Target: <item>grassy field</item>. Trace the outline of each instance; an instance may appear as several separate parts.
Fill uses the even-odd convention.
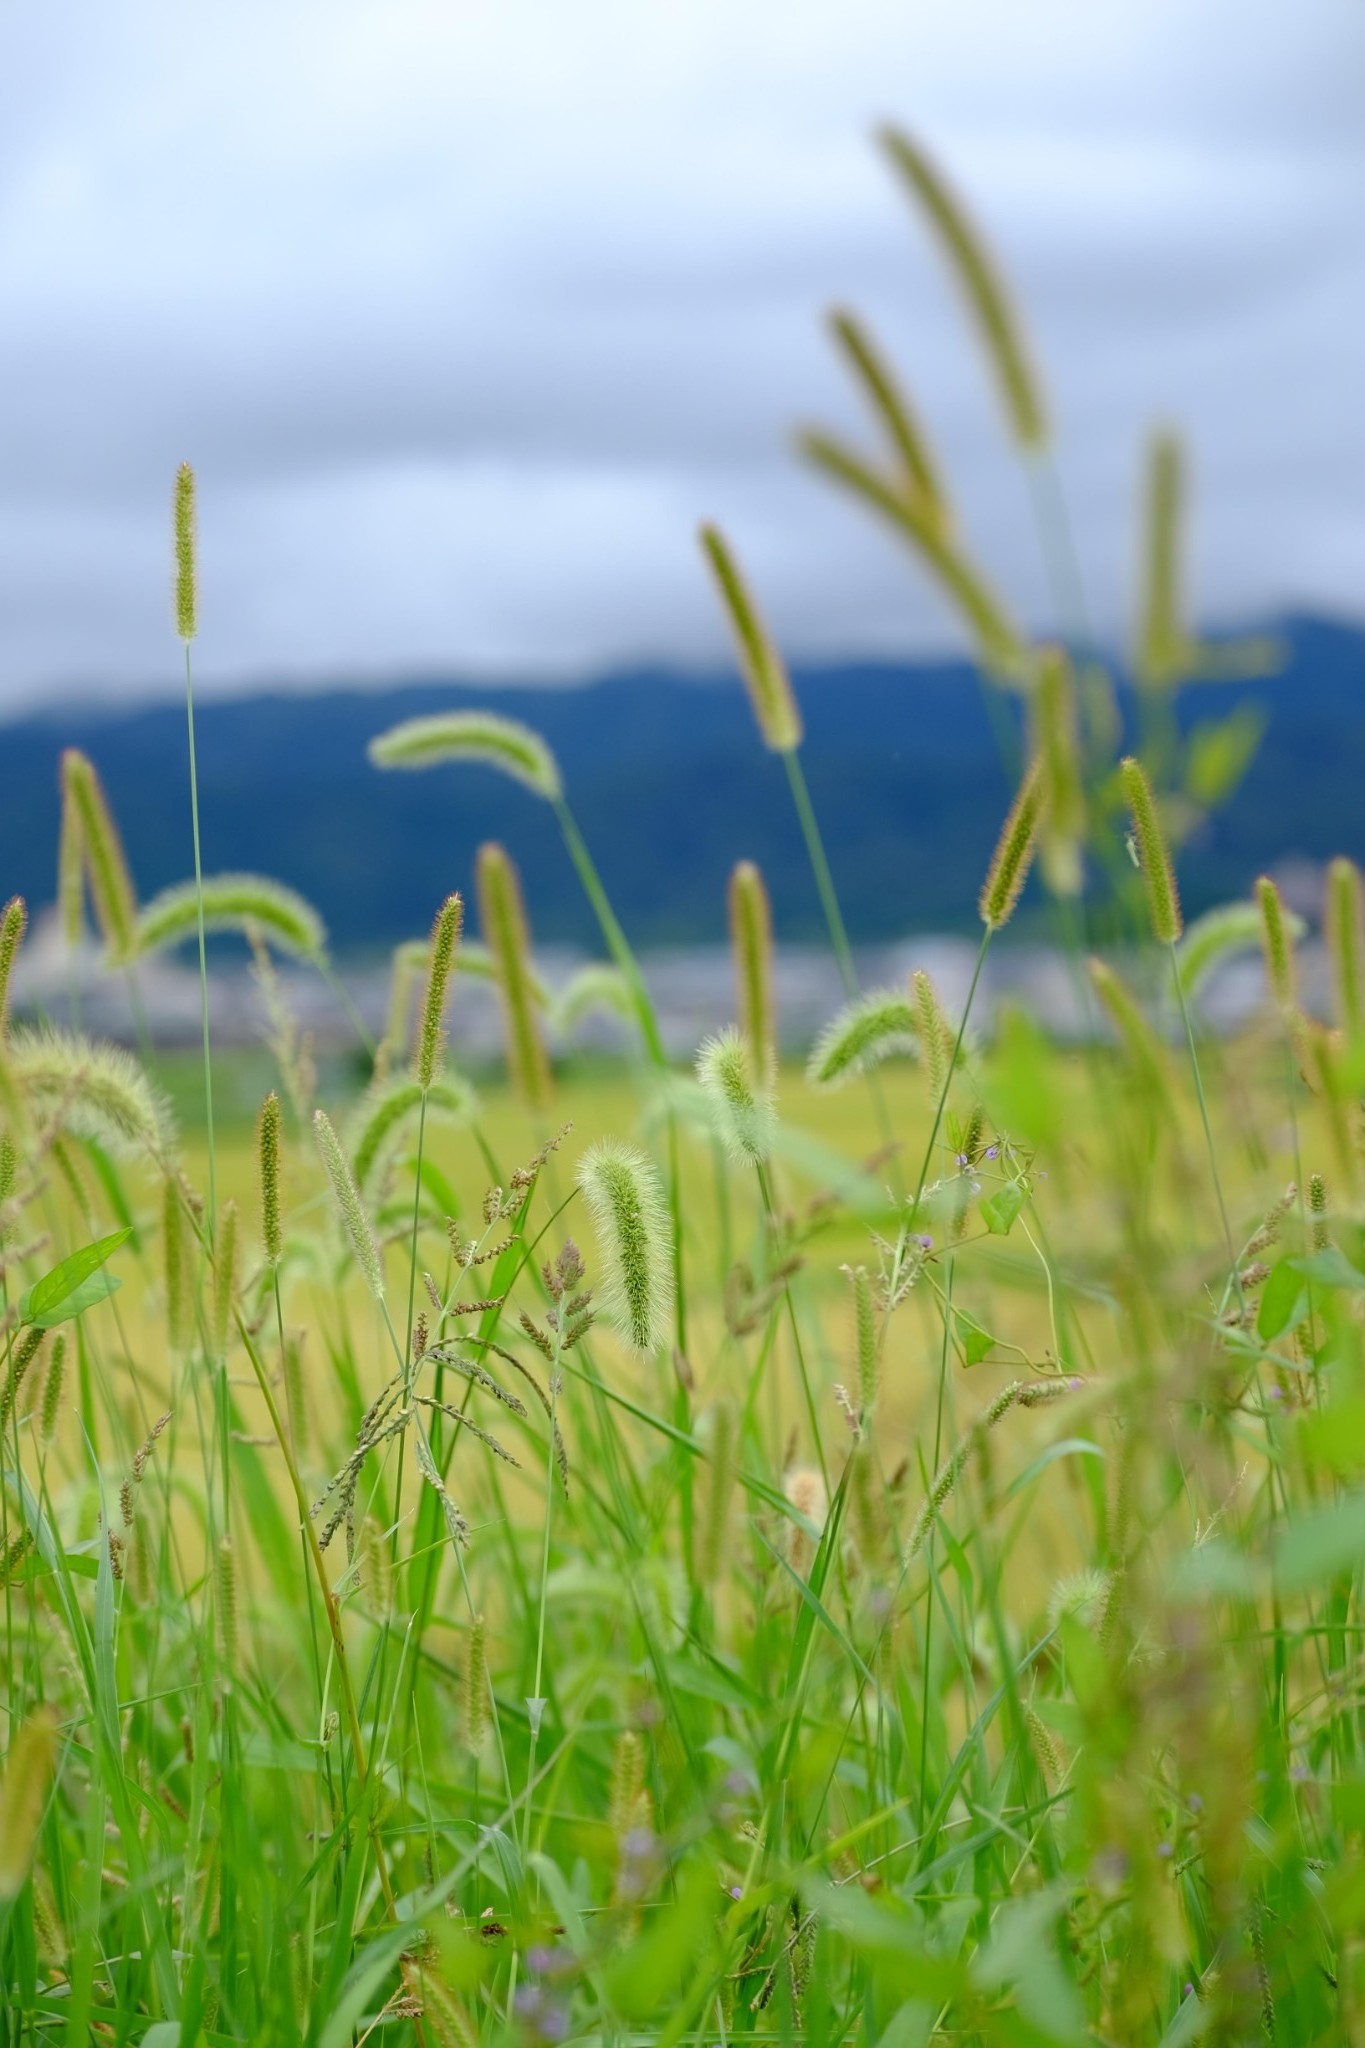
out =
[[[1170,700],[1181,678],[1233,664],[1196,644],[1180,611],[1180,450],[1153,442],[1135,748],[1125,758],[1113,678],[1088,654],[1026,644],[963,547],[927,449],[865,332],[845,315],[834,331],[884,431],[880,466],[819,435],[807,452],[897,530],[973,631],[1016,801],[981,859],[984,963],[1036,862],[1090,1029],[1076,1048],[1051,1045],[1022,1012],[946,1014],[930,979],[861,992],[801,764],[801,717],[784,668],[723,537],[702,535],[765,743],[785,773],[850,1003],[780,1069],[763,877],[741,861],[729,886],[737,1022],[677,1068],[548,748],[524,727],[469,712],[399,725],[370,749],[374,767],[510,774],[548,806],[603,937],[604,960],[552,999],[538,980],[511,856],[486,844],[472,878],[433,877],[431,939],[399,950],[385,1037],[316,1072],[270,969],[280,955],[329,964],[316,914],[274,881],[200,874],[190,650],[197,630],[192,473],[176,483],[177,626],[185,645],[195,879],[140,904],[92,761],[64,756],[59,911],[73,943],[93,911],[111,973],[223,929],[254,947],[271,1050],[255,1062],[214,1055],[207,975],[203,1066],[6,1014],[26,906],[0,910],[0,1594],[0,2043],[322,2048],[775,2043],[1050,2048],[1365,2042],[1365,1790],[1363,1705],[1365,882],[1349,859],[1330,866],[1321,923],[1334,969],[1331,1019],[1301,1013],[1291,919],[1271,881],[1184,931],[1171,861],[1245,768],[1256,733],[1235,714],[1182,737]],[[1054,569],[1069,558],[1045,411],[995,270],[924,157],[896,134],[885,145],[945,243],[985,340]],[[474,972],[498,983],[507,1063],[477,1094],[445,1055],[445,1018]],[[1234,1045],[1200,1032],[1198,989],[1231,952],[1261,947],[1267,998]],[[635,1053],[613,1070],[548,1059],[593,1004],[626,1019]],[[1122,958],[1093,957],[1096,930],[1129,934]]]

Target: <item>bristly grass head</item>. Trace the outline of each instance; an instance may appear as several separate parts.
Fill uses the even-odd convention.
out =
[[[818,430],[807,430],[798,437],[799,451],[819,470],[894,527],[963,618],[975,638],[983,665],[1000,679],[1020,687],[1028,681],[1029,666],[1022,634],[977,566],[954,539],[942,519],[918,497],[913,497],[838,437]]]
[[[537,1112],[546,1109],[551,1096],[551,1074],[540,1023],[525,911],[517,871],[505,849],[494,842],[480,846],[477,858],[477,888],[482,934],[494,958],[504,1014],[508,1063],[514,1083],[528,1107]]]
[[[578,1181],[592,1213],[607,1281],[605,1300],[608,1315],[622,1335],[643,1355],[654,1354],[665,1339],[673,1297],[670,1217],[656,1167],[639,1149],[609,1140],[589,1149],[580,1163]]]
[[[385,1285],[380,1257],[373,1231],[335,1130],[325,1112],[319,1109],[314,1112],[314,1127],[317,1146],[331,1185],[337,1211],[351,1245],[355,1259],[370,1292],[378,1302],[384,1298]]]
[[[226,873],[202,878],[203,927],[210,932],[237,932],[246,935],[254,927],[277,951],[319,961],[326,953],[326,929],[316,911],[296,892],[268,878],[245,873]],[[196,883],[189,881],[160,891],[137,915],[134,944],[138,955],[154,953],[190,939],[197,934],[200,896]]]
[[[594,1014],[608,1015],[627,1025],[635,1023],[637,1013],[633,994],[620,969],[607,962],[591,962],[575,971],[554,998],[551,1009],[554,1028],[561,1037],[569,1037],[587,1017]]]
[[[1359,1040],[1365,1023],[1365,921],[1362,910],[1362,884],[1360,871],[1349,858],[1339,855],[1330,862],[1327,874],[1323,924],[1332,963],[1337,1021],[1351,1043]]]
[[[1040,385],[1026,346],[1020,322],[1001,275],[978,227],[924,149],[896,126],[886,126],[879,132],[880,145],[923,207],[939,237],[972,312],[996,376],[1009,423],[1020,445],[1027,450],[1041,450],[1048,440],[1048,425]]]
[[[776,1084],[778,1064],[778,1036],[773,978],[773,939],[770,903],[761,872],[755,863],[744,859],[735,865],[730,878],[728,897],[730,933],[740,1023],[749,1045],[759,1083],[770,1091]]]
[[[932,456],[926,437],[894,375],[862,321],[850,311],[836,307],[827,318],[835,342],[863,390],[896,455],[904,483],[925,512],[947,530],[952,522],[941,474]]]
[[[755,1079],[748,1040],[732,1025],[704,1041],[696,1056],[696,1075],[711,1107],[716,1133],[733,1160],[762,1163],[771,1153],[774,1131],[774,1112],[770,1095]]]
[[[17,955],[27,927],[27,911],[24,899],[16,895],[7,902],[0,914],[0,1041],[7,1035],[12,975]]]
[[[937,1109],[948,1083],[949,1068],[956,1042],[956,1034],[943,1009],[933,982],[926,970],[915,969],[911,977],[911,992],[917,1042],[931,1108]]]
[[[1146,454],[1143,563],[1136,671],[1138,682],[1147,689],[1169,689],[1189,663],[1190,647],[1184,620],[1183,569],[1184,469],[1183,447],[1177,435],[1167,430],[1156,430],[1149,438]]]
[[[1177,963],[1182,985],[1188,997],[1195,997],[1220,965],[1240,952],[1252,950],[1267,939],[1267,917],[1258,882],[1258,901],[1243,901],[1215,907],[1194,920],[1185,931],[1177,952]],[[1305,930],[1302,919],[1283,908],[1273,884],[1268,884],[1276,900],[1271,915],[1277,918],[1278,945],[1291,949],[1285,961],[1292,979],[1292,944]]]
[[[372,740],[367,751],[372,764],[384,768],[419,769],[460,761],[473,761],[497,768],[547,800],[556,803],[562,795],[562,782],[556,760],[540,736],[521,723],[479,710],[430,715],[402,722]]]
[[[81,751],[70,747],[62,755],[64,801],[71,805],[79,822],[80,839],[97,919],[112,963],[126,965],[136,955],[136,899],[122,844],[94,765]]]
[[[43,1705],[21,1722],[11,1737],[0,1783],[0,1905],[8,1906],[22,1891],[30,1872],[56,1766],[58,1750],[58,1714],[52,1706]]]
[[[460,895],[452,892],[443,902],[434,919],[427,950],[427,975],[415,1069],[417,1082],[423,1091],[431,1087],[443,1064],[445,1045],[444,1017],[449,987],[462,926],[463,907]]]
[[[420,1111],[425,1095],[428,1113],[466,1123],[475,1109],[474,1092],[466,1082],[447,1071],[436,1076],[424,1089],[419,1079],[401,1073],[377,1078],[361,1097],[347,1131],[348,1148],[357,1185],[364,1197],[373,1199],[373,1189],[388,1165],[405,1124]]]
[[[1077,896],[1083,884],[1082,853],[1086,821],[1075,683],[1070,661],[1061,647],[1044,648],[1038,663],[1032,703],[1035,753],[1042,779],[1041,849],[1044,873],[1052,891],[1059,896]]]
[[[181,462],[176,472],[173,500],[173,532],[175,571],[174,592],[176,627],[179,637],[187,643],[195,638],[197,631],[197,552],[196,485],[193,467],[187,462]]]
[[[1277,886],[1269,876],[1263,875],[1256,882],[1256,897],[1260,923],[1260,935],[1268,985],[1283,1015],[1289,1015],[1297,1007],[1297,979],[1294,946],[1296,921],[1287,913]]]
[[[168,1104],[135,1059],[123,1048],[48,1025],[36,1029],[20,1028],[12,1036],[9,1063],[12,1076],[36,1113],[50,1118],[56,1127],[120,1153],[144,1150],[163,1163],[173,1149],[175,1126]]]
[[[760,615],[725,538],[712,523],[700,528],[700,541],[730,626],[761,737],[772,752],[787,753],[799,748],[803,735],[802,719],[784,662]]]
[[[873,991],[846,1004],[819,1033],[807,1062],[806,1079],[813,1088],[833,1089],[896,1054],[912,1054],[916,1049],[915,1013],[906,997],[892,990]]]
[[[1131,755],[1119,764],[1124,797],[1129,808],[1153,933],[1159,943],[1172,945],[1181,937],[1183,923],[1178,892],[1167,839],[1160,820],[1156,800],[1143,766]]]
[[[281,1106],[278,1093],[272,1089],[264,1099],[258,1120],[257,1141],[262,1231],[267,1265],[272,1268],[278,1265],[283,1253],[283,1241],[281,1215]]]
[[[1017,905],[1033,859],[1042,800],[1042,776],[1036,762],[1027,769],[1005,821],[979,899],[980,917],[991,933],[1007,924]]]

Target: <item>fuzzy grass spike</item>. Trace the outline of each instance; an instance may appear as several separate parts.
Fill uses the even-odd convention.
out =
[[[755,1075],[769,1091],[776,1086],[778,1063],[778,1033],[773,975],[773,941],[771,907],[763,876],[755,863],[742,859],[732,870],[728,890],[729,925],[739,1019],[753,1058]]]
[[[369,742],[368,757],[376,767],[419,770],[452,762],[471,761],[494,767],[552,803],[562,796],[562,779],[554,757],[541,737],[523,724],[485,711],[441,713],[404,721]]]
[[[824,1090],[836,1088],[855,1076],[866,1073],[889,1057],[916,1052],[915,1012],[905,997],[892,990],[873,991],[845,1005],[821,1031],[808,1059],[806,1077],[809,1085]]]
[[[696,1057],[696,1075],[712,1110],[717,1134],[733,1160],[758,1164],[766,1160],[772,1149],[774,1117],[771,1100],[766,1091],[755,1083],[747,1039],[733,1025],[705,1040]]]
[[[462,926],[463,906],[459,893],[451,893],[435,915],[427,948],[426,982],[415,1069],[418,1086],[424,1093],[431,1088],[443,1065],[445,1048],[444,1017],[450,982]]]
[[[332,1188],[336,1209],[367,1287],[376,1301],[382,1301],[386,1292],[379,1252],[371,1225],[333,1125],[323,1110],[317,1109],[313,1120],[317,1147]]]
[[[741,668],[762,738],[769,749],[782,754],[799,748],[803,735],[802,719],[785,665],[760,615],[727,541],[716,526],[707,524],[700,530],[700,542],[730,626]]]
[[[1161,823],[1155,797],[1143,766],[1131,755],[1120,762],[1120,778],[1133,829],[1153,933],[1160,944],[1173,945],[1181,938],[1183,924],[1178,891],[1167,839]]]
[[[325,957],[327,934],[321,918],[300,894],[268,878],[246,873],[227,873],[203,878],[204,931],[249,934],[253,927],[279,951],[316,961]],[[137,915],[134,944],[138,955],[156,953],[198,936],[198,890],[193,880],[167,888],[149,901]]]
[[[665,1338],[673,1296],[669,1210],[657,1171],[647,1156],[636,1148],[609,1139],[592,1148],[581,1160],[578,1181],[594,1219],[607,1283],[605,1294],[606,1311],[620,1333],[644,1356],[655,1353]]]
[[[544,1112],[552,1094],[551,1074],[534,993],[535,978],[531,963],[529,934],[518,873],[508,853],[497,843],[487,843],[479,848],[477,859],[477,891],[483,936],[495,961],[505,1023],[507,1060],[515,1087],[531,1111]]]
[[[931,221],[974,318],[998,384],[1007,419],[1020,446],[1029,451],[1042,450],[1048,442],[1048,422],[1040,385],[1023,334],[1021,324],[995,260],[966,208],[922,146],[896,126],[886,126],[878,135],[882,148]]]

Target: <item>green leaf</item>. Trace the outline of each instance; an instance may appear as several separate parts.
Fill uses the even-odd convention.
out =
[[[1365,1562],[1365,1491],[1356,1491],[1332,1506],[1302,1515],[1290,1523],[1274,1547],[1275,1580],[1283,1591],[1301,1590],[1320,1584]]]
[[[1301,1417],[1299,1427],[1300,1441],[1307,1456],[1322,1463],[1340,1476],[1358,1476],[1365,1472],[1365,1401],[1357,1398],[1333,1403],[1331,1407],[1322,1411],[1309,1411]]]
[[[1289,1260],[1281,1259],[1273,1269],[1262,1293],[1256,1324],[1258,1336],[1266,1343],[1298,1324],[1307,1313],[1308,1298],[1303,1276]]]
[[[979,1211],[988,1231],[998,1235],[1007,1235],[1025,1203],[1025,1191],[1019,1184],[1011,1182],[1002,1187],[979,1204]]]
[[[119,1281],[111,1279],[97,1291],[89,1291],[89,1283],[108,1259],[131,1235],[130,1228],[124,1227],[71,1254],[27,1290],[19,1305],[20,1321],[45,1330],[70,1319],[116,1290]]]
[[[24,1319],[35,1328],[50,1329],[77,1317],[87,1309],[108,1298],[118,1291],[123,1283],[119,1277],[98,1271],[84,1280],[58,1304],[44,1312],[36,1314],[30,1312]]]
[[[1352,1265],[1337,1247],[1329,1246],[1312,1254],[1286,1261],[1299,1274],[1323,1287],[1365,1291],[1365,1274]]]
[[[954,1324],[958,1340],[962,1347],[965,1364],[969,1367],[977,1364],[987,1357],[994,1347],[996,1341],[993,1336],[962,1311],[954,1311]]]

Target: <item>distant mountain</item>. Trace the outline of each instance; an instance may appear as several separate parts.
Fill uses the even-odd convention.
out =
[[[479,841],[499,837],[520,863],[537,937],[594,945],[595,927],[561,846],[553,813],[533,795],[478,766],[384,775],[367,765],[366,741],[396,719],[437,709],[487,705],[539,729],[559,758],[572,804],[623,922],[641,946],[694,943],[723,935],[725,877],[741,855],[758,860],[768,878],[781,935],[816,939],[824,930],[780,760],[763,750],[738,679],[640,670],[578,688],[470,688],[457,682],[314,694],[264,694],[203,704],[198,723],[204,861],[208,869],[254,868],[294,885],[320,909],[340,951],[376,948],[422,931],[448,888],[468,888]],[[806,723],[805,769],[852,936],[870,942],[971,926],[978,887],[1009,794],[997,729],[975,672],[964,664],[856,664],[798,669],[795,680]],[[1180,693],[1181,724],[1220,717],[1240,699],[1261,705],[1268,724],[1258,759],[1232,802],[1181,859],[1182,885],[1190,912],[1244,891],[1261,868],[1294,855],[1315,862],[1340,849],[1365,857],[1365,630],[1302,616],[1278,624],[1288,657],[1282,674],[1253,684],[1201,685]],[[110,795],[142,895],[191,872],[184,710],[173,704],[118,712],[82,708],[24,717],[0,729],[0,892],[22,891],[35,909],[54,897],[60,748],[74,743],[93,755]]]

